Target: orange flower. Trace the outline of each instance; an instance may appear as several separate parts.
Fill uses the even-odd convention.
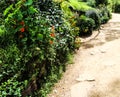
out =
[[[53,44],[53,41],[51,40],[48,42],[51,44]]]
[[[21,32],[24,32],[25,30],[24,26],[23,28],[20,29]]]
[[[21,21],[20,24],[23,25],[25,24],[24,21]]]
[[[55,37],[55,34],[53,33],[50,34],[51,37]]]

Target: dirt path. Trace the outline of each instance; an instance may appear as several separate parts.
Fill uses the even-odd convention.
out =
[[[47,96],[50,97],[120,97],[120,53],[119,55],[120,49],[120,14],[113,14],[113,18],[106,24],[102,26],[101,32],[98,37],[91,41],[86,43],[82,44],[81,48],[78,50],[74,58],[74,64],[69,65],[61,80],[57,83],[53,89],[53,91]],[[96,30],[93,35],[91,37],[84,39],[82,39],[82,41],[86,41],[94,37],[97,32]]]

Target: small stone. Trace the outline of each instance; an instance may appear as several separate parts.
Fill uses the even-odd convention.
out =
[[[57,93],[59,91],[55,90],[54,89],[54,93]]]
[[[90,52],[90,55],[94,55],[94,52]]]
[[[106,51],[104,50],[100,50],[101,53],[106,53]]]
[[[76,81],[80,82],[84,81],[84,79],[77,78]]]
[[[81,82],[86,81],[91,82],[95,81],[95,78],[93,76],[89,75],[81,75],[83,76],[78,76],[80,77],[76,79],[76,81]]]

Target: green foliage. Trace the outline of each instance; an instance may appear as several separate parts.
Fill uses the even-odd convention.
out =
[[[96,5],[96,1],[94,0],[82,0],[82,1],[88,3],[86,4],[92,7],[95,7]]]
[[[78,19],[77,27],[78,25],[80,29],[79,32],[80,30],[79,36],[88,36],[92,34],[93,28],[95,24],[94,20],[85,16],[81,16],[79,20]]]
[[[87,0],[87,4],[90,6],[95,7],[96,1],[94,0]]]
[[[101,22],[99,14],[100,13],[96,10],[90,10],[86,11],[86,14],[85,15],[90,18],[93,19],[95,24],[93,26],[94,29],[96,29],[100,27]]]
[[[20,82],[17,80],[20,75],[22,68],[23,70],[24,65],[20,63],[21,58],[22,60],[22,54],[21,56],[19,49],[15,46],[17,45],[14,44],[10,45],[5,48],[4,49],[0,48],[0,61],[1,59],[0,68],[1,66],[0,71],[0,95],[5,97],[6,96],[10,95],[11,96],[16,96],[21,97],[21,93],[25,86],[25,82],[20,81],[22,82]]]
[[[69,0],[69,2],[66,1],[62,2],[61,6],[64,12],[65,12],[65,16],[70,20],[69,18],[73,17],[72,20],[73,21],[68,21],[72,26],[74,23],[74,29],[78,28],[79,34],[76,35],[76,37],[78,36],[87,35],[88,33],[88,36],[92,34],[92,30],[95,29],[99,28],[100,24],[100,20],[99,13],[93,8],[87,5],[89,2],[85,1],[87,2],[83,2],[75,0]],[[88,19],[81,19],[80,17],[82,15],[87,16],[86,18]]]
[[[4,26],[5,25],[1,25],[0,28],[0,37],[3,35],[5,31]]]
[[[98,7],[100,8],[98,9],[102,9],[100,10],[99,11],[100,18],[101,20],[101,24],[104,24],[108,22],[111,17],[110,9],[109,11],[108,8],[106,6],[102,5]]]
[[[113,11],[117,13],[120,13],[120,1],[116,0],[118,1],[115,0],[114,3],[113,7]]]
[[[96,2],[96,6],[100,5],[101,4],[109,5],[107,4],[109,4],[109,0],[95,0]]]
[[[4,97],[9,96],[14,96],[21,97],[21,95],[22,97],[21,92],[23,88],[23,84],[25,87],[25,83],[27,82],[20,82],[16,81],[12,78],[13,79],[8,79],[7,81],[2,83],[0,87],[0,95]],[[6,87],[7,87],[7,88],[6,89]]]
[[[69,0],[70,4],[73,8],[73,9],[85,11],[91,9],[93,9],[89,6],[84,2],[78,2],[78,0]]]
[[[95,11],[95,1],[89,0],[84,0],[85,2],[81,0],[65,0],[57,2],[58,1],[54,2],[51,0],[2,0],[0,3],[1,7],[0,12],[0,67],[0,96],[7,97],[5,96],[27,97],[25,96],[40,97],[46,97],[47,93],[52,89],[50,88],[62,75],[62,74],[66,69],[66,62],[72,63],[73,62],[68,60],[72,59],[71,52],[80,47],[81,43],[80,38],[81,34],[85,34],[90,35],[92,34],[92,30],[99,27],[101,22],[103,23],[108,21],[110,15],[107,7],[99,6]],[[107,14],[105,10],[107,10]]]
[[[53,84],[55,82],[59,79],[63,71],[65,71],[65,62],[67,61],[67,57],[69,53],[73,50],[74,50],[74,41],[75,35],[74,37],[73,32],[67,22],[65,22],[62,11],[61,12],[59,4],[55,3],[50,0],[48,3],[50,5],[46,6],[44,1],[42,2],[29,0],[25,1],[21,0],[16,3],[11,5],[7,8],[5,10],[2,14],[4,16],[2,24],[0,27],[0,67],[1,65],[0,74],[0,86],[1,92],[0,92],[2,96],[8,96],[6,95],[14,96],[14,95],[19,97],[24,96],[32,95],[33,96],[38,95],[36,96],[47,97],[45,96],[49,91],[49,89]],[[40,7],[41,5],[46,7],[42,9]],[[5,87],[9,87],[6,90]],[[13,76],[16,75],[18,76]]]
[[[19,67],[20,70],[20,65],[17,65],[21,63],[19,62],[21,58],[20,53],[18,49],[14,43],[13,45],[10,45],[9,47],[2,49],[1,47],[0,52],[0,60],[2,61],[1,66],[0,75],[1,73],[0,82],[7,80],[9,77],[13,76],[17,71]]]

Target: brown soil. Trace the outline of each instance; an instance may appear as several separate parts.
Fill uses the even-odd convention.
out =
[[[81,39],[84,44],[81,44],[81,48],[77,51],[74,57],[74,64],[70,64],[67,68],[67,69],[62,78],[58,83],[57,82],[53,88],[53,91],[47,96],[50,97],[120,97],[120,70],[119,72],[120,66],[120,53],[119,55],[120,49],[120,14],[113,14],[113,16],[111,20],[106,24],[101,26],[101,33],[95,39],[88,42],[84,42],[93,38],[98,32],[99,31],[95,31],[93,32],[94,34],[90,37],[85,39]]]

